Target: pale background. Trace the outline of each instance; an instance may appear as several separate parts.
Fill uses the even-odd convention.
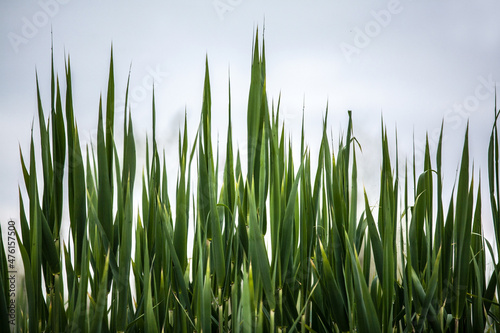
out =
[[[322,120],[328,102],[329,108],[329,128],[335,144],[347,126],[347,110],[353,110],[354,132],[364,151],[358,154],[359,178],[376,206],[380,165],[381,117],[387,127],[393,154],[395,150],[395,131],[397,127],[401,169],[406,158],[411,160],[414,137],[417,159],[421,160],[425,133],[429,131],[431,151],[436,152],[437,134],[443,120],[445,128],[444,157],[446,206],[454,183],[461,153],[466,124],[470,123],[470,147],[475,169],[475,185],[480,171],[484,197],[483,219],[491,224],[487,182],[487,147],[493,119],[494,101],[494,83],[500,78],[500,2],[496,1],[319,1],[194,0],[184,1],[84,1],[73,0],[9,1],[3,0],[0,5],[0,223],[4,229],[9,218],[18,222],[18,185],[24,191],[19,155],[19,147],[28,155],[31,127],[38,147],[35,69],[38,73],[46,115],[49,110],[51,28],[54,36],[54,55],[56,71],[63,78],[65,55],[70,54],[73,76],[75,116],[78,122],[82,144],[95,143],[99,94],[106,94],[110,50],[112,42],[114,51],[117,107],[115,129],[120,138],[125,88],[129,67],[132,62],[131,87],[132,116],[138,153],[143,158],[146,134],[151,135],[151,83],[154,78],[157,103],[158,142],[167,155],[170,184],[174,184],[177,173],[177,135],[186,110],[189,123],[189,138],[193,139],[200,115],[205,57],[209,57],[212,91],[214,136],[218,132],[223,153],[227,126],[228,76],[231,80],[235,139],[241,150],[245,150],[246,112],[253,38],[258,26],[260,38],[265,27],[268,97],[276,101],[281,91],[281,115],[295,144],[299,144],[303,104],[306,123],[306,137],[314,161],[319,146]]]

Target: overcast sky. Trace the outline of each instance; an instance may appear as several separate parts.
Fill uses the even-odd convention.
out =
[[[132,113],[138,149],[143,154],[146,133],[151,133],[151,82],[155,81],[158,116],[158,140],[168,157],[176,158],[178,129],[187,111],[191,138],[195,132],[201,109],[205,58],[208,54],[212,87],[213,130],[224,141],[227,125],[228,76],[231,80],[234,126],[239,147],[244,149],[246,126],[245,122],[253,38],[257,25],[261,36],[265,22],[268,97],[276,101],[281,91],[282,117],[291,136],[298,144],[303,104],[306,121],[306,137],[313,153],[319,145],[322,118],[329,103],[329,128],[336,144],[342,130],[347,129],[347,110],[353,110],[354,132],[364,151],[359,155],[360,179],[373,197],[377,197],[380,162],[380,122],[382,116],[394,148],[397,127],[400,158],[410,158],[414,136],[419,157],[425,133],[429,131],[431,148],[434,152],[437,144],[435,134],[444,118],[446,140],[444,144],[445,184],[452,187],[462,147],[466,124],[470,121],[471,153],[476,171],[481,169],[483,187],[487,189],[486,151],[493,118],[494,84],[500,78],[500,2],[496,1],[308,1],[204,0],[174,1],[90,1],[64,0],[10,1],[0,3],[0,221],[3,227],[10,218],[18,221],[18,185],[24,190],[18,147],[28,154],[31,126],[35,124],[35,145],[38,149],[35,68],[38,72],[45,111],[48,116],[50,96],[50,58],[51,26],[53,31],[55,67],[61,77],[64,72],[64,56],[70,54],[73,76],[75,113],[83,146],[95,142],[99,94],[106,91],[111,43],[114,50],[117,108],[116,128],[118,133],[123,116],[122,108],[128,69],[132,63],[131,92]],[[169,168],[171,184],[176,176],[177,166],[174,162]],[[487,209],[484,218],[491,220]]]

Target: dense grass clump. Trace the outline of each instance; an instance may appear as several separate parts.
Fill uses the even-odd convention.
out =
[[[70,60],[65,67],[66,92],[62,91],[52,66],[50,117],[46,121],[37,81],[41,168],[36,162],[34,136],[28,153],[20,154],[25,187],[19,191],[20,211],[17,240],[24,269],[23,291],[16,300],[16,330],[24,332],[124,332],[248,332],[252,331],[283,332],[398,332],[429,331],[468,332],[500,329],[500,268],[494,260],[492,274],[486,273],[486,254],[500,258],[483,234],[480,185],[475,186],[471,175],[466,131],[457,183],[449,203],[443,203],[441,159],[442,133],[434,160],[426,144],[423,173],[417,174],[413,160],[413,177],[398,172],[398,157],[392,162],[386,130],[382,125],[382,160],[378,205],[373,209],[364,193],[364,207],[358,207],[357,146],[349,111],[346,134],[334,150],[328,137],[325,118],[319,155],[312,157],[317,170],[311,170],[311,159],[302,130],[300,160],[293,161],[291,145],[278,121],[280,107],[269,107],[266,91],[266,61],[256,38],[253,57],[247,115],[247,156],[233,150],[230,97],[225,161],[221,166],[212,141],[210,78],[207,63],[200,123],[194,139],[188,139],[187,120],[179,137],[179,165],[175,197],[168,196],[165,158],[157,149],[154,99],[152,145],[146,144],[146,164],[140,181],[136,181],[136,140],[126,96],[123,129],[123,151],[116,150],[114,128],[115,97],[113,59],[111,55],[107,97],[99,106],[96,149],[81,146],[73,109]],[[500,213],[498,132],[495,119],[491,136],[488,167],[491,208],[495,229],[496,250],[500,252]],[[0,247],[0,331],[9,331],[7,262],[3,243]],[[69,243],[61,241],[61,225],[69,223]],[[133,200],[136,191],[143,192],[140,204]],[[188,243],[188,228],[193,228],[194,239]],[[247,161],[247,173],[243,175],[241,161]],[[69,212],[69,221],[63,220],[63,211]],[[219,170],[223,170],[223,181],[218,183]]]

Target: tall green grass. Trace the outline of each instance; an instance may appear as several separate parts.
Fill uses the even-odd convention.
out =
[[[207,61],[200,121],[195,137],[188,136],[187,119],[179,132],[178,151],[179,167],[173,197],[168,190],[165,154],[159,151],[156,139],[156,110],[154,93],[152,102],[153,134],[146,144],[146,163],[140,180],[136,182],[137,154],[131,113],[128,104],[128,82],[124,110],[123,138],[117,138],[115,128],[115,89],[113,59],[111,55],[107,95],[99,104],[96,147],[82,147],[73,109],[71,66],[67,58],[64,76],[66,91],[62,91],[52,63],[50,111],[43,110],[37,77],[39,139],[32,138],[29,152],[20,153],[25,186],[19,190],[20,208],[18,242],[24,270],[23,291],[16,299],[17,332],[159,332],[297,332],[420,332],[424,331],[443,332],[495,331],[500,329],[500,284],[498,263],[493,259],[493,272],[487,274],[485,257],[500,258],[500,191],[497,110],[491,134],[488,169],[491,208],[495,229],[495,245],[490,244],[484,237],[481,215],[481,184],[474,184],[469,158],[468,130],[464,139],[458,178],[449,202],[444,202],[441,159],[443,126],[435,157],[426,144],[423,172],[416,170],[416,158],[400,172],[397,144],[390,144],[385,126],[381,126],[381,165],[378,203],[369,202],[367,193],[358,193],[356,154],[361,150],[353,128],[351,112],[347,113],[347,131],[335,148],[327,133],[327,110],[318,156],[311,157],[302,128],[299,160],[294,160],[291,142],[286,139],[284,126],[279,123],[280,104],[269,106],[266,91],[266,59],[257,37],[253,52],[247,114],[247,154],[233,149],[231,95],[228,104],[228,123],[225,157],[220,159],[212,136],[210,79]],[[3,243],[0,247],[0,328],[5,332],[9,300],[6,258]],[[68,242],[62,242],[61,226],[69,223]],[[133,202],[136,191],[142,192],[141,202]],[[242,161],[247,163],[247,174],[242,173]],[[116,141],[123,142],[123,151],[118,151]],[[224,174],[222,183],[218,182],[219,169]],[[70,221],[62,219],[66,210]]]

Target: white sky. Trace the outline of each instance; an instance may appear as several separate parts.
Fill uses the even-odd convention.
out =
[[[411,155],[413,135],[418,144],[424,141],[426,130],[432,136],[445,118],[444,162],[446,167],[445,182],[449,195],[461,153],[466,123],[470,122],[470,148],[476,171],[481,168],[483,189],[487,190],[487,146],[492,123],[494,99],[493,84],[500,76],[500,1],[362,1],[355,2],[318,0],[313,2],[297,1],[213,0],[165,1],[104,1],[43,0],[37,1],[1,1],[0,8],[0,221],[3,228],[9,219],[18,220],[18,186],[24,189],[18,147],[28,154],[31,127],[34,121],[36,147],[38,143],[35,79],[35,67],[38,72],[45,109],[48,116],[50,96],[50,30],[54,33],[55,70],[62,76],[64,72],[64,55],[70,53],[73,76],[75,116],[78,122],[82,144],[95,142],[99,93],[106,93],[110,46],[112,42],[114,51],[117,106],[122,106],[129,66],[132,62],[131,91],[132,113],[138,150],[143,155],[146,132],[151,136],[151,77],[155,78],[158,119],[158,140],[170,160],[177,158],[177,134],[186,109],[192,138],[200,116],[205,57],[208,53],[212,86],[213,132],[219,133],[222,149],[227,126],[228,70],[231,80],[234,131],[241,148],[245,141],[246,101],[248,94],[253,37],[258,25],[260,35],[265,21],[268,96],[276,101],[281,91],[283,119],[296,144],[299,143],[302,106],[305,99],[306,136],[315,160],[325,108],[329,102],[329,126],[336,144],[341,130],[347,129],[347,110],[353,110],[354,133],[362,145],[363,155],[359,154],[360,179],[372,197],[377,198],[380,160],[380,120],[383,115],[394,148],[394,131],[397,125],[401,161]],[[115,127],[119,135],[123,113],[121,108],[116,110]],[[170,184],[175,183],[177,164],[172,162],[169,171]],[[431,150],[435,151],[436,141],[431,138]],[[489,209],[485,209],[484,218],[490,220]]]

